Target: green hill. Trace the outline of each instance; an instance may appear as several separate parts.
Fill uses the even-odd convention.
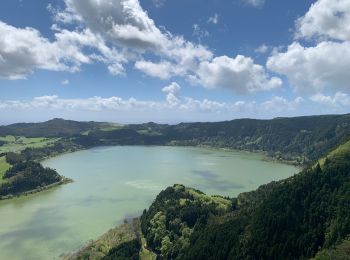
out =
[[[60,137],[71,136],[84,133],[84,132],[99,129],[115,129],[114,124],[107,123],[91,122],[80,122],[55,118],[55,119],[40,123],[18,123],[6,126],[0,126],[0,136],[22,136],[31,138],[40,137]]]

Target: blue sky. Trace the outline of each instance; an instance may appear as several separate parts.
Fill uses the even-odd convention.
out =
[[[348,113],[350,106],[350,76],[348,72],[350,65],[350,1],[344,0],[293,1],[267,0],[200,1],[146,0],[56,0],[52,1],[2,0],[0,6],[0,123],[4,124],[22,121],[41,121],[56,117],[79,120],[110,121],[124,123],[135,123],[151,121],[171,123],[186,121],[215,121],[246,117],[257,118],[267,118],[329,113]]]

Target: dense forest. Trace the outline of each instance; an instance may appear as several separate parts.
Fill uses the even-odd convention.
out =
[[[7,153],[6,160],[12,167],[5,172],[3,179],[0,183],[0,197],[6,197],[4,196],[14,195],[48,186],[49,185],[60,182],[64,180],[55,170],[48,168],[44,168],[40,163],[28,160],[23,159],[20,154],[12,153]]]
[[[145,210],[141,218],[141,228],[146,240],[148,246],[156,253],[166,259],[182,259],[186,256],[185,252],[189,249],[191,243],[190,239],[193,232],[198,228],[213,224],[211,216],[218,216],[222,217],[232,211],[232,203],[230,199],[217,196],[209,197],[200,191],[188,188],[182,185],[175,185],[161,192],[157,197],[154,203],[150,206],[149,210]]]

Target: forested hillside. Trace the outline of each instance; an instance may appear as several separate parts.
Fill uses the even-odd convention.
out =
[[[176,258],[181,259],[186,256],[186,252],[191,244],[191,236],[194,230],[204,226],[209,223],[211,225],[215,223],[210,216],[218,216],[223,217],[232,210],[232,203],[230,199],[219,196],[208,196],[200,191],[186,187],[182,185],[175,185],[161,192],[157,197],[155,201],[148,210],[144,212],[141,218],[141,224],[142,232],[146,239],[147,245],[157,254],[167,259],[172,259]]]
[[[80,134],[89,131],[99,129],[103,129],[108,127],[113,124],[106,123],[90,122],[81,122],[69,120],[57,119],[58,118],[41,123],[18,123],[6,126],[0,126],[0,136],[5,136],[10,135],[14,136],[35,137],[65,137]]]
[[[350,133],[350,115],[344,115],[340,116],[319,116],[288,118],[279,118],[271,120],[264,120],[242,119],[225,122],[208,123],[181,124],[165,129],[163,133],[176,143],[190,145],[202,144],[206,145],[232,148],[241,150],[264,151],[274,158],[291,161],[296,163],[305,165],[318,158],[341,141],[346,136]]]
[[[40,163],[29,160],[25,160],[21,155],[13,153],[8,153],[6,156],[6,162],[11,166],[5,173],[0,180],[0,199],[20,194],[25,192],[43,189],[43,188],[56,183],[63,183],[65,180],[65,178],[59,175],[54,169],[48,168],[44,168]]]
[[[197,146],[201,145],[234,149],[265,152],[269,156],[279,160],[283,160],[300,165],[306,165],[326,154],[328,150],[342,141],[350,132],[350,114],[338,115],[316,116],[289,118],[278,118],[270,120],[240,119],[222,122],[204,123],[184,123],[173,125],[151,123],[134,125],[120,125],[108,123],[84,122],[79,122],[56,119],[42,123],[28,124],[17,124],[0,127],[0,137],[5,135],[32,137],[61,137],[60,142],[84,148],[102,145],[174,145]]]

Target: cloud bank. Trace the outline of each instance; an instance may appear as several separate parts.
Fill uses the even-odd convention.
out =
[[[174,82],[162,89],[165,96],[163,100],[157,101],[138,100],[133,98],[124,99],[116,96],[108,97],[75,98],[61,98],[56,95],[36,97],[30,100],[9,100],[0,102],[0,112],[6,115],[6,111],[17,111],[16,115],[22,115],[27,114],[29,119],[34,117],[34,120],[40,120],[39,115],[42,115],[46,120],[55,116],[76,119],[83,118],[88,118],[93,119],[95,115],[97,120],[101,120],[105,117],[110,120],[114,118],[114,121],[125,123],[126,122],[141,122],[147,119],[152,120],[160,119],[159,121],[168,123],[184,121],[214,121],[253,116],[262,118],[279,116],[281,113],[287,115],[298,109],[304,104],[304,100],[299,97],[292,100],[288,100],[282,97],[275,96],[268,100],[259,103],[252,101],[219,102],[207,99],[200,100],[190,97],[181,96],[181,88],[178,83]]]

